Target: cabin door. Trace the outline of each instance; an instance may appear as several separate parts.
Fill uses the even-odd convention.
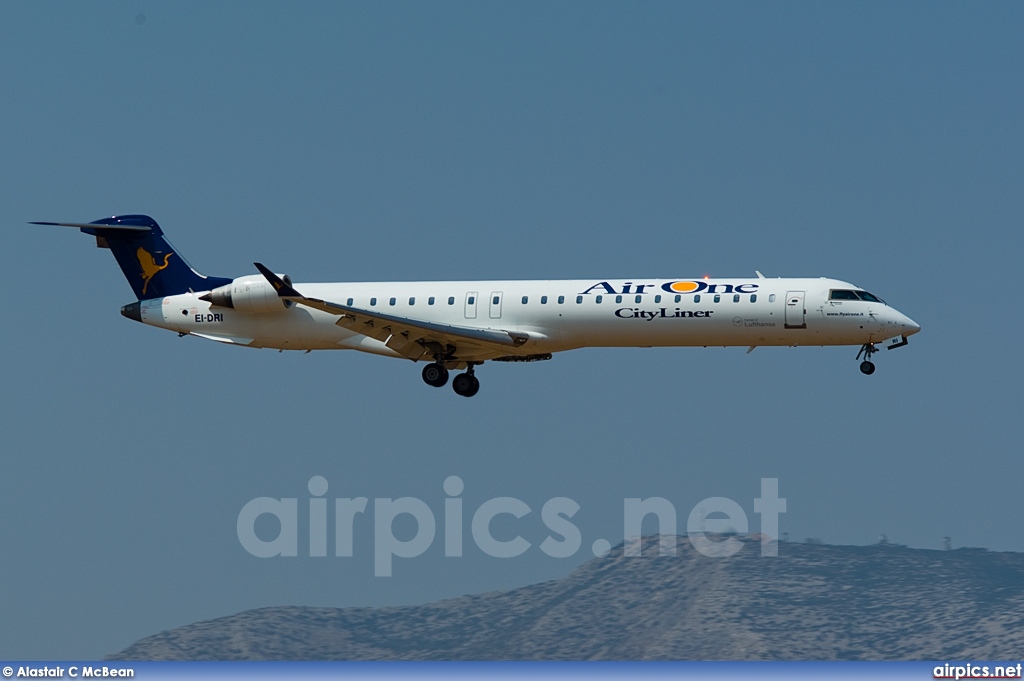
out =
[[[503,292],[499,291],[491,292],[490,301],[490,319],[500,319],[502,312],[502,302]]]
[[[786,293],[785,316],[785,328],[806,328],[805,292],[803,291],[790,291]]]

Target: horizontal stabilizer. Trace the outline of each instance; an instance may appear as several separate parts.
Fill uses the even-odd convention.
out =
[[[148,232],[153,230],[148,226],[124,225],[115,224],[115,225],[88,223],[39,222],[29,222],[29,224],[55,226],[62,226],[93,230],[97,229],[110,230],[115,230],[129,232]]]
[[[153,299],[189,292],[207,291],[229,283],[230,279],[202,275],[192,268],[166,240],[158,223],[151,216],[136,214],[108,216],[89,223],[40,221],[29,223],[35,225],[58,226],[77,228],[83,233],[95,237],[97,247],[110,250],[139,300]]]

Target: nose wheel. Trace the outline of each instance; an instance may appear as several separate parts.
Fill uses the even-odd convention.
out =
[[[874,373],[876,368],[874,364],[871,360],[872,355],[879,350],[874,343],[865,343],[861,348],[856,358],[860,360],[863,355],[864,359],[860,365],[860,371],[866,375],[870,375]]]
[[[455,393],[464,397],[471,397],[478,393],[480,385],[479,381],[474,374],[474,364],[469,362],[469,366],[466,372],[458,375],[453,379],[452,386]]]

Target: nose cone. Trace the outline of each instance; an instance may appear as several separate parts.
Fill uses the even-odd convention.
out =
[[[921,326],[905,315],[899,312],[899,318],[897,323],[901,328],[902,335],[908,336],[916,333],[920,331]]]

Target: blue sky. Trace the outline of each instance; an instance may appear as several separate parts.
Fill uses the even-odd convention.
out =
[[[885,532],[891,541],[937,550],[948,535],[955,545],[1023,551],[1019,281],[1024,175],[1023,7],[1012,3],[775,3],[161,3],[133,2],[0,4],[0,218],[7,236],[0,257],[8,290],[0,368],[0,658],[99,657],[166,628],[268,605],[350,606],[416,603],[559,578],[588,558],[594,539],[621,540],[623,498],[664,496],[685,516],[704,497],[728,496],[752,513],[762,477],[777,477],[788,507],[780,526],[792,538],[865,545]],[[117,313],[133,296],[111,256],[71,229],[26,226],[29,220],[87,221],[115,213],[149,213],[198,270],[223,277],[249,274],[256,259],[300,281],[738,276],[831,276],[852,281],[885,298],[924,327],[907,348],[883,353],[872,378],[857,372],[854,348],[583,350],[530,366],[485,365],[480,395],[470,401],[423,385],[416,365],[348,352],[297,354],[230,348],[137,325]],[[441,515],[444,478],[461,476],[467,510],[500,495],[523,499],[534,513],[496,523],[494,533],[527,538],[535,547],[516,559],[494,559],[468,548],[463,559],[445,559],[441,540],[419,558],[397,561],[392,578],[374,578],[372,523],[357,526],[353,559],[254,558],[234,534],[238,512],[255,496],[308,498],[307,481],[317,474],[329,480],[328,497],[419,497]],[[574,498],[584,549],[569,559],[552,559],[535,548],[547,533],[538,515],[545,500]]]

